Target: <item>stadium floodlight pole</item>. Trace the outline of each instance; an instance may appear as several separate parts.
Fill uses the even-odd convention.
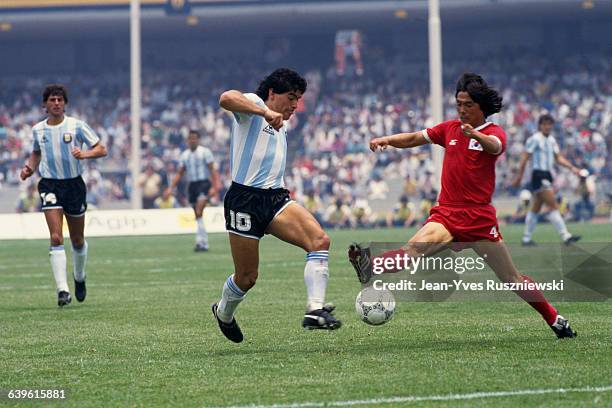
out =
[[[141,47],[140,24],[140,0],[131,0],[130,5],[130,40],[131,46],[130,50],[131,72],[131,157],[130,162],[132,183],[131,198],[131,205],[133,209],[142,209],[141,189],[138,183],[138,179],[140,175],[141,149],[140,151],[141,127]]]
[[[428,36],[429,44],[430,103],[431,117],[434,125],[443,121],[443,103],[442,80],[441,22],[439,8],[439,0],[429,0]],[[432,145],[432,159],[434,166],[435,184],[439,193],[440,190],[440,182],[443,157],[442,148],[436,145]]]

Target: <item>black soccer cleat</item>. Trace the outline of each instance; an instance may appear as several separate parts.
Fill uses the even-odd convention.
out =
[[[560,315],[557,315],[555,323],[550,326],[559,339],[566,338],[574,338],[577,336],[577,332],[576,332],[571,328],[567,319]]]
[[[567,247],[568,246],[578,241],[582,238],[580,235],[573,235],[571,236],[565,240],[564,239],[564,243]]]
[[[243,335],[234,317],[231,323],[226,323],[219,319],[217,315],[217,303],[212,304],[212,312],[216,319],[218,323],[220,329],[224,336],[232,342],[239,343],[243,341]]]
[[[61,307],[65,306],[71,303],[71,297],[69,292],[64,291],[60,291],[58,294],[58,306]]]
[[[196,244],[196,245],[194,248],[194,252],[205,252],[209,251],[209,247],[206,245],[200,244]]]
[[[372,274],[372,265],[370,249],[368,248],[362,248],[358,243],[354,243],[349,246],[348,253],[349,260],[356,272],[358,277],[359,281],[363,284],[367,283],[371,278]]]
[[[340,320],[336,319],[332,314],[335,308],[332,304],[325,304],[322,309],[316,309],[305,313],[302,325],[305,329],[312,330],[318,329],[331,330],[335,330],[340,328],[342,324]]]
[[[87,292],[86,287],[85,281],[84,279],[81,283],[75,279],[74,281],[75,285],[75,296],[78,302],[82,302],[85,300]]]
[[[525,241],[523,240],[521,243],[522,246],[525,247],[536,247],[537,245],[533,240]]]

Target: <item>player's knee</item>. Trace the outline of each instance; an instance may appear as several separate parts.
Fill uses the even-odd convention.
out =
[[[324,250],[328,250],[330,246],[330,239],[328,235],[324,232],[322,231],[318,234],[317,234],[315,238],[311,240],[310,247],[311,248],[307,248],[308,253],[309,252]]]
[[[78,237],[74,238],[71,238],[71,240],[73,248],[77,248],[78,249],[82,248],[85,242],[85,241],[84,237]]]
[[[236,271],[234,275],[234,280],[238,287],[244,291],[251,289],[256,283],[258,276],[258,270],[250,270],[248,271]]]
[[[50,242],[51,246],[58,246],[63,245],[63,235],[60,233],[51,233],[50,236]]]

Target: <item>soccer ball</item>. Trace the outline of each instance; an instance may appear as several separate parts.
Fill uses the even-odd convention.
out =
[[[395,300],[392,293],[387,290],[377,290],[372,287],[367,287],[358,293],[355,303],[356,312],[360,319],[366,323],[372,325],[381,325],[391,320],[396,306]]]

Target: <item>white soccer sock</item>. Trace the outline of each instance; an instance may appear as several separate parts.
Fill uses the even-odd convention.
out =
[[[567,229],[564,221],[559,211],[555,209],[555,211],[550,212],[549,217],[550,222],[551,222],[563,240],[566,240],[571,237],[571,233],[569,233]]]
[[[533,232],[535,230],[537,223],[537,214],[529,210],[526,216],[524,234],[523,238],[523,242],[527,242],[531,241]]]
[[[200,218],[196,218],[197,228],[196,238],[196,242],[197,244],[208,245],[208,237],[207,232],[204,225],[203,218],[204,217],[198,217]]]
[[[227,279],[223,286],[221,299],[218,303],[217,308],[217,315],[222,322],[229,323],[232,321],[235,311],[240,302],[244,299],[246,292],[242,291],[235,283],[232,275],[227,278]]]
[[[85,268],[87,259],[88,249],[88,243],[85,241],[83,246],[79,249],[73,248],[73,274],[75,280],[81,282],[85,281],[86,277]]]
[[[67,283],[66,264],[66,255],[63,244],[59,246],[54,246],[50,247],[50,253],[49,251],[51,265],[53,273],[56,283],[57,292],[64,291],[69,292],[69,288]]]
[[[320,251],[314,251],[307,254],[304,272],[304,279],[307,291],[307,311],[310,311],[322,308],[325,300],[325,295],[327,283],[329,275],[328,266],[328,250],[322,250]]]

